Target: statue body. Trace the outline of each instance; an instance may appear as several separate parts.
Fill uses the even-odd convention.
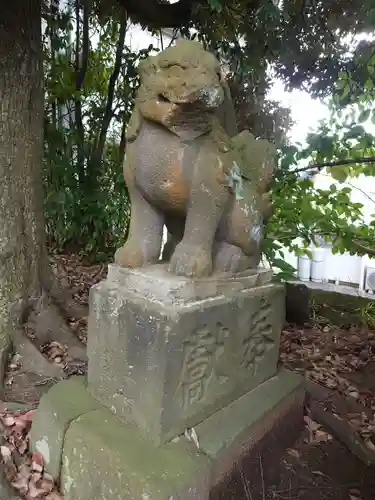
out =
[[[258,265],[264,221],[270,210],[267,187],[275,167],[274,152],[268,142],[256,140],[247,130],[236,135],[233,108],[227,86],[221,76],[219,62],[211,53],[204,51],[200,44],[190,41],[179,41],[176,45],[141,63],[140,68],[141,84],[127,133],[128,144],[124,166],[124,174],[131,200],[131,218],[128,241],[116,252],[115,261],[123,267],[141,267],[156,263],[159,257],[162,241],[163,225],[167,225],[169,236],[163,256],[169,263],[169,272],[190,277],[201,277],[217,272],[238,272]]]

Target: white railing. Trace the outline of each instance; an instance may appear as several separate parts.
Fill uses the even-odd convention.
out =
[[[284,254],[286,261],[296,269],[296,277],[304,281],[309,280],[319,282],[329,282],[327,281],[346,283],[356,285],[363,285],[365,269],[369,262],[368,256],[364,257],[356,255],[350,255],[349,253],[339,254],[333,254],[330,248],[320,248],[312,250],[312,259],[307,256],[300,258],[286,250]]]
[[[368,265],[375,267],[375,261],[367,256],[350,255],[349,253],[339,254],[333,254],[330,248],[317,248],[309,250],[312,252],[312,259],[306,256],[300,260],[294,253],[289,252],[287,249],[283,249],[284,257],[285,261],[296,269],[295,278],[305,280],[309,280],[319,282],[330,282],[343,283],[357,285],[362,289],[364,281],[364,273]],[[163,239],[163,247],[167,238],[167,231],[164,226]],[[268,268],[266,261],[262,264]]]

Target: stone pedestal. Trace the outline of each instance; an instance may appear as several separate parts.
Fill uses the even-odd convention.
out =
[[[251,471],[241,470],[247,458],[265,455],[274,457],[286,446],[291,444],[301,425],[304,396],[301,378],[293,373],[277,370],[280,334],[284,319],[284,287],[271,281],[271,274],[268,270],[250,271],[233,277],[224,275],[195,281],[170,275],[161,264],[142,270],[131,270],[110,266],[107,279],[91,289],[88,346],[89,365],[87,385],[72,380],[58,384],[42,399],[31,430],[31,446],[43,454],[50,472],[60,480],[65,500],[118,499],[165,500],[230,498],[231,480],[236,473],[245,478]]]
[[[270,282],[270,271],[248,272],[231,279],[225,276],[194,281],[169,275],[162,264],[140,271],[110,267],[107,279],[91,290],[88,348],[89,363],[88,380],[89,389],[95,398],[126,422],[133,422],[156,444],[164,443],[200,422],[258,385],[276,373],[278,360],[280,332],[284,321],[284,286]]]

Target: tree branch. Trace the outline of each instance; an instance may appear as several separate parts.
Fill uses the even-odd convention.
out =
[[[126,9],[127,13],[136,20],[149,26],[155,28],[178,28],[188,23],[191,17],[193,7],[201,1],[197,0],[180,0],[177,2],[172,4],[166,3],[160,0],[116,0],[122,7]]]
[[[330,162],[326,162],[318,164],[311,164],[305,167],[301,167],[290,172],[297,173],[306,171],[311,170],[317,170],[319,171],[327,167],[342,166],[355,164],[368,163],[375,163],[375,155],[370,157],[364,157],[356,159],[352,159],[340,160]]]
[[[117,43],[114,67],[109,79],[108,91],[104,114],[101,125],[99,136],[92,155],[92,160],[97,168],[102,160],[107,134],[108,130],[113,114],[113,105],[115,90],[115,88],[120,72],[125,41],[125,37],[127,28],[127,17],[125,13],[123,13],[119,31],[119,37]]]
[[[88,7],[87,2],[83,2],[83,37],[82,52],[81,54],[79,49],[80,19],[80,4],[78,0],[77,0],[76,5],[76,21],[77,25],[76,32],[77,39],[76,58],[76,68],[77,72],[76,77],[76,90],[79,91],[82,89],[87,70],[88,65],[89,51],[89,11]]]
[[[80,13],[80,0],[76,0],[75,10],[76,22],[76,47],[75,60],[76,82],[76,88],[77,92],[74,99],[75,105],[75,124],[78,138],[77,145],[77,162],[79,181],[82,186],[85,180],[84,159],[84,138],[85,140],[82,112],[82,106],[81,97],[79,93],[82,89],[88,66],[89,46],[89,11],[87,2],[84,2],[83,7],[83,12],[82,35],[83,41],[81,54],[80,35],[81,30]]]
[[[122,166],[124,160],[126,148],[126,133],[127,121],[125,118],[125,114],[124,114],[121,131],[120,142],[119,148],[120,154],[120,162]]]
[[[357,241],[353,240],[353,242],[352,242],[354,246],[363,252],[373,256],[375,255],[375,249],[370,248],[364,245],[363,245]]]

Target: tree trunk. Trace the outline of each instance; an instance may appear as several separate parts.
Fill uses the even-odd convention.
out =
[[[43,114],[43,101],[41,51],[41,0],[14,0],[3,4],[0,15],[0,213],[0,335],[3,344],[20,321],[24,305],[29,298],[40,296],[46,267],[44,241],[43,198],[41,176]]]
[[[3,3],[0,12],[0,369],[3,370],[5,356],[23,321],[27,319],[26,313],[30,305],[40,303],[45,291],[50,291],[51,277],[45,246],[45,240],[41,170],[43,145],[42,141],[43,125],[43,87],[41,36],[41,0],[14,0]]]

